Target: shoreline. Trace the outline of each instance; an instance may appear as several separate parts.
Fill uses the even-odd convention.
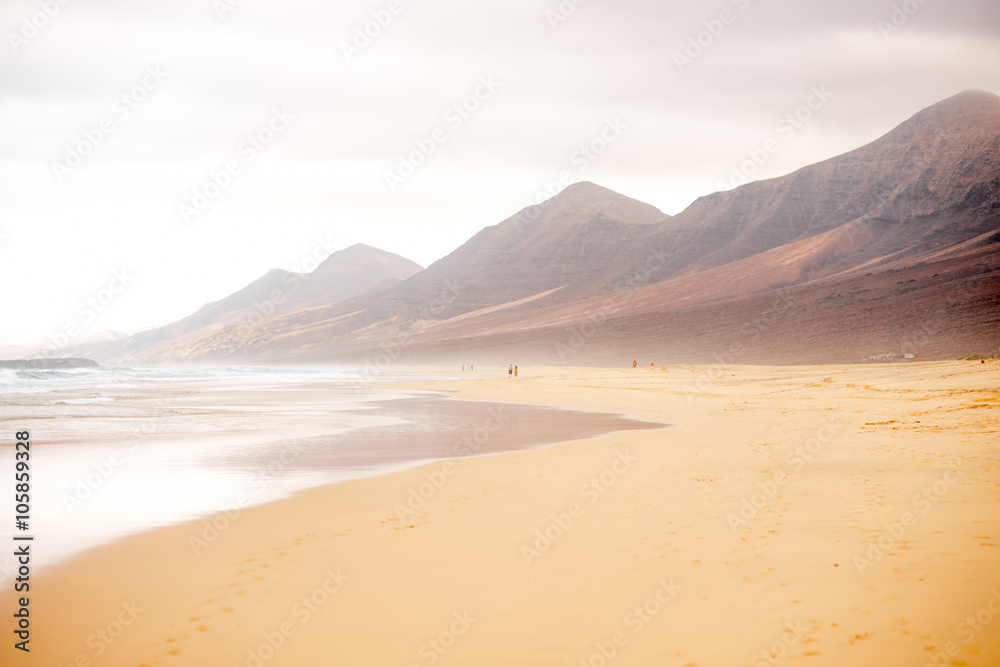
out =
[[[6,412],[22,412],[21,423],[32,423],[34,411],[79,410],[60,419],[85,416],[98,422],[52,440],[53,432],[35,431],[51,439],[36,450],[37,464],[48,471],[50,488],[76,489],[62,493],[57,507],[53,498],[40,497],[35,506],[35,521],[48,526],[54,540],[32,566],[37,575],[90,549],[133,535],[185,523],[202,521],[290,497],[302,490],[395,473],[440,461],[539,448],[624,430],[665,427],[660,424],[620,415],[512,402],[459,401],[450,392],[395,387],[392,382],[366,385],[357,396],[347,383],[283,384],[250,387],[229,383],[117,388],[100,401],[75,398],[94,393],[92,389],[60,389],[57,395],[46,394],[44,404],[35,406],[34,395]],[[128,424],[134,433],[145,420],[156,426],[128,443],[89,440],[93,432]],[[188,497],[177,500],[166,498],[164,467],[177,482],[200,486],[222,484],[210,493],[177,489]],[[499,417],[486,442],[462,444],[480,423],[493,423],[492,414]],[[187,418],[206,428],[205,415],[229,426],[183,436]],[[0,555],[0,584],[7,585],[13,561]],[[158,414],[167,402],[177,414],[168,425],[158,419]],[[101,530],[81,533],[78,526],[100,522]],[[245,414],[251,420],[249,428],[232,420],[243,421]],[[124,492],[141,493],[144,497],[122,497]],[[153,488],[136,487],[139,479]],[[546,421],[548,429],[531,425]],[[123,413],[121,404],[133,406]]]
[[[32,657],[67,664],[80,654],[98,664],[242,664],[271,653],[262,665],[307,665],[336,656],[345,664],[455,664],[576,664],[611,650],[616,664],[724,665],[763,660],[770,649],[814,665],[923,663],[953,642],[968,665],[988,665],[1000,658],[1000,616],[967,643],[957,625],[988,603],[1000,580],[996,573],[1000,504],[990,466],[996,470],[1000,369],[967,362],[940,362],[901,369],[842,366],[733,367],[734,374],[692,394],[709,367],[638,369],[541,369],[510,384],[506,378],[419,383],[421,389],[458,389],[458,400],[557,401],[570,410],[615,411],[627,406],[636,417],[685,426],[614,433],[531,450],[432,462],[410,470],[306,490],[289,498],[244,510],[213,546],[196,557],[184,552],[194,524],[157,529],[93,550],[40,576]],[[133,598],[144,611],[99,657],[86,641]],[[920,514],[909,498],[945,478],[950,461],[962,475]],[[411,515],[397,517],[393,509],[437,473],[446,477]],[[760,491],[763,501],[738,534],[725,520]],[[886,530],[899,522],[905,535],[880,556],[871,550]],[[796,471],[795,451],[809,453],[814,439],[820,446]],[[831,415],[843,422],[832,437],[821,428]],[[453,642],[443,654],[427,643],[436,637]],[[268,650],[267,637],[281,637],[281,647]],[[918,518],[914,525],[901,525],[906,510]],[[857,556],[873,560],[858,573]],[[440,470],[449,463],[460,463],[451,475]],[[169,581],[150,581],[153,571]]]

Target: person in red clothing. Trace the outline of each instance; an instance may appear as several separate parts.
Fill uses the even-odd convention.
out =
[[[633,368],[636,368],[637,366],[637,362],[635,359],[633,362]]]

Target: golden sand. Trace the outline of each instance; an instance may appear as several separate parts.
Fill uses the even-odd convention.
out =
[[[206,535],[201,521],[138,535],[98,549],[42,574],[33,582],[31,654],[14,653],[8,629],[0,657],[3,665],[399,666],[760,665],[1000,665],[1000,367],[995,363],[946,362],[927,364],[715,368],[704,366],[627,369],[521,369],[521,377],[420,384],[421,388],[455,390],[461,398],[557,405],[675,423],[677,428],[628,432],[532,451],[435,463],[417,469],[303,492],[293,498],[243,511],[195,556],[191,538]],[[5,590],[2,608],[7,619],[13,602]]]

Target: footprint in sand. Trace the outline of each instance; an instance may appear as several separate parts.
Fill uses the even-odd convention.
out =
[[[188,638],[185,636],[183,637],[169,637],[162,642],[157,644],[152,644],[153,647],[169,646],[170,648],[164,653],[167,655],[175,655],[181,653],[181,649],[173,645]]]

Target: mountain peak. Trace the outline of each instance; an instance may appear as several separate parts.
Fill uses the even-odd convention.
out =
[[[590,181],[581,181],[567,185],[559,195],[588,198],[599,197],[616,196],[620,197],[624,195]]]
[[[356,243],[352,245],[335,252],[346,253],[374,253],[376,254],[386,252],[363,243]]]
[[[598,206],[607,205],[611,203],[637,205],[642,208],[646,209],[647,214],[654,216],[659,220],[666,216],[655,207],[589,181],[581,181],[570,185],[554,196],[548,202],[557,203],[563,206]]]
[[[1000,112],[1000,96],[981,89],[966,89],[932,106],[940,106],[953,104],[968,105],[981,105],[992,104]]]
[[[568,224],[603,219],[621,223],[647,225],[662,221],[670,216],[653,206],[588,181],[583,181],[572,184],[542,203],[526,208],[507,221],[521,228],[526,226],[540,228],[554,224]]]
[[[422,270],[421,266],[399,255],[360,243],[358,243],[344,249],[333,252],[325,259],[313,273],[312,276],[324,276],[332,280],[340,280],[346,278],[346,274],[350,274],[352,280],[358,279],[359,275],[368,272],[375,274],[389,272],[381,278],[392,277],[402,280]]]
[[[900,125],[897,130],[910,128],[919,130],[980,135],[995,133],[1000,125],[1000,97],[992,93],[976,89],[969,89],[945,99],[922,110]],[[904,133],[904,141],[912,139]],[[893,133],[889,133],[888,137],[892,137]]]

